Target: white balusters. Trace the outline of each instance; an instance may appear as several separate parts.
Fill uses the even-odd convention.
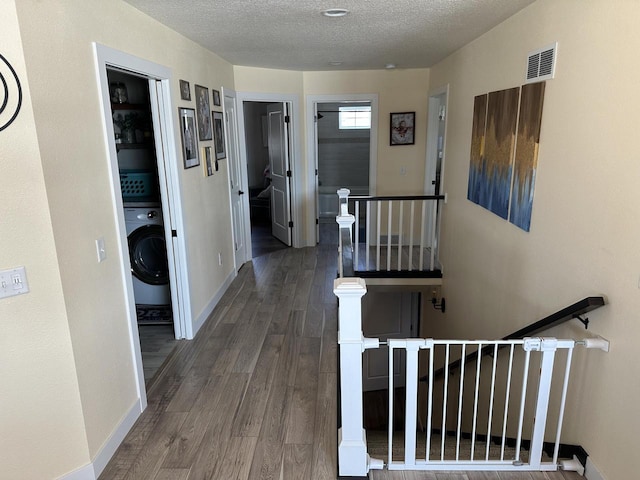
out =
[[[398,272],[409,271],[435,271],[440,268],[436,249],[438,236],[439,203],[443,197],[410,196],[406,197],[349,197],[349,190],[342,189],[338,191],[340,202],[340,214],[337,218],[349,215],[348,210],[349,201],[353,204],[354,216],[354,226],[352,234],[354,253],[354,271]],[[361,239],[361,228],[365,229],[365,239]],[[361,214],[364,210],[364,226],[361,221]],[[419,202],[420,211],[417,211],[416,202]],[[363,255],[364,262],[360,263]],[[360,252],[364,247],[364,253]]]

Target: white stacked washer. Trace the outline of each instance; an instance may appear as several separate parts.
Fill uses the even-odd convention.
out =
[[[124,211],[133,279],[133,283],[136,305],[170,305],[170,288],[165,235],[161,210],[159,206],[142,207],[144,206],[129,207],[125,206]]]

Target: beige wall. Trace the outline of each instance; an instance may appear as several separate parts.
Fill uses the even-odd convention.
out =
[[[53,2],[25,0],[16,4],[33,104],[36,131],[25,141],[31,149],[36,147],[36,133],[40,148],[40,159],[35,155],[27,158],[45,173],[34,192],[40,195],[40,210],[44,222],[51,214],[51,225],[36,230],[52,263],[47,275],[56,277],[56,281],[47,281],[34,270],[29,277],[36,284],[46,284],[45,293],[54,299],[49,312],[57,312],[73,347],[72,359],[68,337],[65,343],[51,339],[41,348],[67,348],[65,360],[75,359],[75,370],[72,362],[60,369],[60,377],[77,374],[76,399],[64,401],[76,407],[64,418],[54,402],[46,412],[51,421],[69,422],[74,428],[79,414],[84,416],[89,456],[82,461],[75,459],[75,469],[93,459],[136,400],[136,385],[128,335],[127,313],[118,257],[116,215],[110,192],[110,180],[92,46],[93,41],[169,67],[173,71],[172,96],[179,103],[171,110],[177,120],[177,105],[194,107],[196,103],[179,101],[178,79],[185,79],[194,84],[215,88],[234,86],[232,66],[215,55],[147,17],[123,2],[60,0]],[[220,172],[206,179],[202,166],[180,171],[192,314],[195,319],[204,311],[233,269],[233,260],[226,162],[222,160]],[[107,260],[99,265],[95,257],[95,238],[105,237]],[[26,402],[18,416],[25,419],[41,413]],[[23,264],[33,260],[34,254],[29,249],[29,255],[16,253],[12,263]],[[26,228],[24,217],[16,216],[14,229]],[[38,478],[49,477],[56,468],[49,464],[48,475],[33,475]],[[47,456],[51,450],[42,447],[34,452]],[[37,317],[21,310],[19,319]],[[33,377],[33,388],[41,388],[43,382]],[[181,138],[177,129],[173,134],[178,146]],[[218,251],[222,254],[223,266],[218,267]],[[17,348],[24,349],[34,337],[30,338]],[[41,329],[34,327],[30,335],[40,334]],[[23,149],[19,150],[22,163],[26,156]],[[2,437],[15,438],[19,431]],[[55,270],[56,252],[60,272]],[[17,182],[9,176],[12,189]],[[23,469],[33,462],[22,462]],[[83,406],[78,403],[78,390]],[[76,455],[81,449],[71,448]]]
[[[424,190],[424,177],[427,106],[429,87],[429,69],[398,69],[392,70],[348,71],[330,72],[304,72],[304,95],[345,94],[378,94],[378,145],[376,195],[399,194],[421,194]],[[415,145],[389,146],[390,112],[416,112],[415,133]],[[400,173],[403,167],[405,174]]]
[[[591,324],[588,332],[576,320],[549,333],[574,338],[599,334],[613,342],[609,355],[599,351],[579,352],[574,367],[564,441],[582,444],[607,479],[634,478],[632,439],[640,428],[640,417],[635,409],[640,397],[640,364],[635,358],[634,336],[640,335],[640,324],[636,320],[640,303],[638,284],[640,273],[640,226],[638,219],[640,165],[637,152],[637,113],[640,109],[636,80],[640,71],[634,59],[640,46],[640,40],[635,23],[640,16],[640,4],[632,1],[603,2],[540,0],[431,69],[431,86],[450,84],[444,189],[449,195],[443,218],[442,258],[445,268],[444,291],[447,301],[446,317],[432,326],[435,336],[499,337],[589,295],[606,294],[609,305],[590,314]],[[474,95],[522,84],[527,52],[559,41],[556,78],[547,82],[531,230],[528,234],[466,199]]]
[[[25,265],[30,289],[28,294],[0,300],[0,323],[3,333],[0,342],[0,378],[2,383],[0,401],[0,478],[40,479],[57,477],[89,462],[89,456],[70,334],[64,303],[44,180],[35,128],[31,96],[23,56],[14,0],[0,0],[0,37],[1,53],[16,70],[23,88],[23,102],[21,110],[14,123],[0,133],[0,187],[3,197],[0,207],[1,230],[0,239],[0,270]],[[11,87],[11,100],[0,120],[3,124],[9,119],[18,91]]]
[[[428,69],[415,69],[399,70],[316,72],[298,72],[234,66],[237,92],[298,94],[303,117],[300,124],[304,130],[301,152],[303,157],[301,161],[304,169],[304,179],[308,178],[310,160],[307,156],[308,142],[306,135],[307,128],[306,95],[378,94],[378,140],[376,193],[381,195],[390,194],[418,194],[423,192],[425,159],[427,103],[430,82]],[[390,112],[416,111],[415,145],[390,147],[389,142]],[[305,205],[302,206],[305,213],[305,223],[314,221],[315,210],[312,197],[305,194]],[[313,185],[305,185],[305,189],[312,191]],[[308,244],[313,244],[315,240],[306,239]],[[403,167],[405,174],[400,173]]]

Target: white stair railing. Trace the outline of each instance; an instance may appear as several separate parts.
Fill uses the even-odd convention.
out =
[[[334,292],[339,299],[338,322],[338,332],[340,380],[340,410],[341,426],[338,430],[338,463],[340,476],[365,476],[370,469],[380,469],[384,466],[382,460],[373,459],[367,454],[366,432],[363,426],[363,412],[362,381],[363,353],[366,348],[375,348],[379,346],[378,339],[367,339],[363,337],[361,318],[361,299],[366,293],[366,286],[363,279],[355,278],[339,278],[334,281]]]
[[[340,213],[337,217],[338,222],[348,216],[353,219],[352,247],[354,270],[382,272],[431,272],[442,269],[438,257],[439,226],[442,201],[446,202],[446,195],[416,196],[360,196],[350,197],[349,189],[342,189],[337,192],[339,197]],[[348,211],[348,204],[353,205],[353,216]]]
[[[405,414],[402,459],[394,458],[393,451],[397,440],[393,422],[394,402],[393,375],[389,376],[389,420],[387,469],[392,470],[454,470],[531,471],[580,470],[580,464],[575,461],[559,461],[558,456],[573,348],[577,345],[609,351],[609,342],[600,338],[578,341],[541,337],[516,340],[478,340],[390,339],[386,345],[389,350],[389,371],[394,371],[395,350],[404,350],[406,355]],[[335,279],[334,292],[339,299],[338,328],[340,383],[340,409],[341,427],[338,432],[338,463],[340,476],[366,476],[370,469],[384,468],[383,460],[370,457],[367,447],[367,436],[363,424],[362,372],[364,350],[385,347],[377,338],[365,338],[362,331],[361,302],[367,290],[364,279],[348,277]],[[563,377],[558,405],[554,405],[554,418],[548,416],[552,388],[553,371],[558,351],[566,351]],[[420,365],[426,366],[428,382],[425,401],[426,419],[423,432],[419,434],[420,416],[418,389]],[[450,371],[450,361],[456,358],[465,359],[469,353],[476,356],[472,367],[466,367],[467,361],[459,362],[456,372]],[[554,453],[545,459],[543,449],[546,437],[552,439]],[[435,379],[438,365],[443,365],[444,375],[439,379]],[[555,432],[546,432],[548,425],[555,425]],[[425,351],[428,358],[420,358],[420,351]],[[492,355],[484,357],[487,347]],[[515,438],[515,448],[509,445]]]

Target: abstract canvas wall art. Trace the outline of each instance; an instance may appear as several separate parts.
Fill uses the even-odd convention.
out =
[[[486,121],[484,139],[484,145],[481,156],[472,151],[470,169],[468,198],[501,217],[507,220],[508,214],[512,175],[512,163],[515,144],[516,125],[518,111],[519,87],[489,93],[487,100]],[[480,100],[474,107],[481,106]],[[474,120],[477,115],[474,111]]]
[[[530,228],[536,172],[545,86],[544,82],[525,84],[522,88],[514,165],[514,177],[509,217],[510,222],[528,232]]]
[[[486,124],[487,94],[474,97],[474,105],[471,142],[470,164],[468,184],[468,199],[477,204],[480,204],[480,193],[482,189],[482,183],[484,167],[483,162]]]

